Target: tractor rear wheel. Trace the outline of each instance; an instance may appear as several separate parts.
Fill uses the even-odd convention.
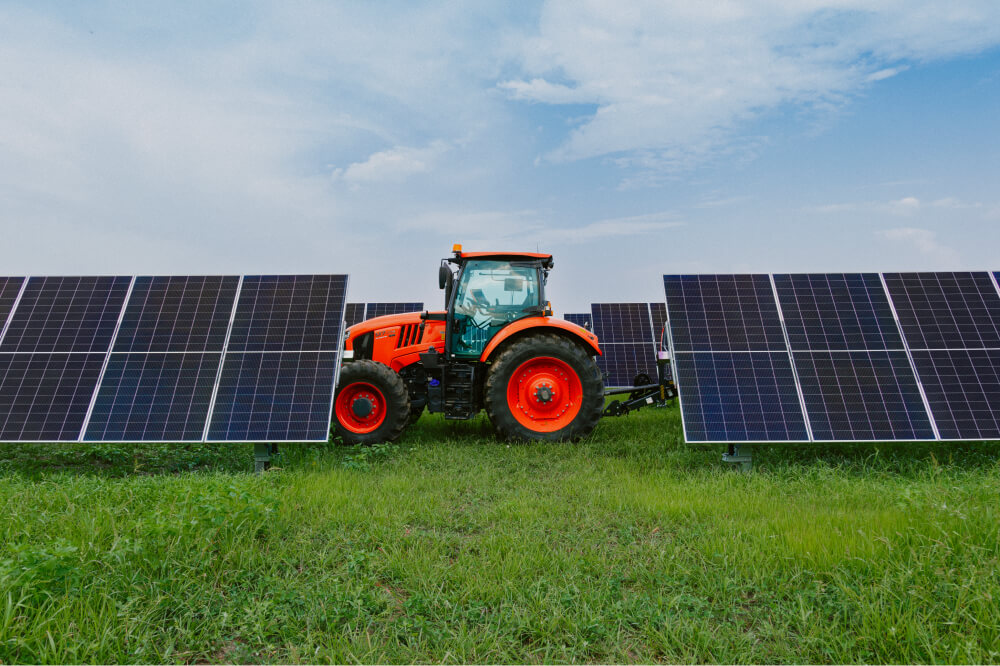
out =
[[[335,431],[346,444],[371,444],[395,440],[400,436],[408,423],[410,414],[409,396],[404,381],[386,365],[370,360],[360,360],[344,364],[341,369],[340,380],[334,402]]]
[[[521,440],[576,440],[590,433],[600,418],[604,401],[602,376],[593,358],[580,346],[558,335],[536,334],[516,341],[503,351],[493,363],[486,382],[484,401],[487,413],[497,431],[506,438]]]

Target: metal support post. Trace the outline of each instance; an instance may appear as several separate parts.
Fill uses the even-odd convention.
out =
[[[722,462],[734,465],[741,471],[746,472],[752,470],[752,448],[748,445],[742,445],[742,450],[740,445],[734,444],[730,444],[726,453],[722,454]]]
[[[261,443],[259,442],[254,444],[254,451],[255,473],[262,473],[270,468],[271,449],[271,445],[267,443]]]

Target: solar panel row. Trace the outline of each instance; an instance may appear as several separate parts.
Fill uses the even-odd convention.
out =
[[[666,316],[663,303],[593,303],[589,320],[592,324],[592,329],[598,338],[602,353],[596,360],[605,378],[605,384],[610,387],[631,387],[638,375],[645,375],[655,382],[657,375],[657,353],[662,323]]]
[[[348,327],[374,317],[387,315],[402,314],[422,311],[424,306],[423,302],[400,302],[397,303],[348,303],[345,313],[345,320]]]
[[[326,441],[342,330],[346,275],[309,276],[272,276],[44,277],[0,279],[0,314],[6,322],[0,336],[0,441]]]
[[[975,439],[1000,437],[1000,289],[990,273],[665,275],[670,340],[688,441],[837,441]]]

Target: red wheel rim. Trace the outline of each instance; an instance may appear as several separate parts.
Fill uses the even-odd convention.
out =
[[[538,432],[555,432],[570,424],[580,411],[583,396],[582,383],[576,371],[566,362],[553,357],[537,357],[524,362],[515,370],[508,384],[507,393],[508,406],[517,421],[528,429]]]
[[[380,390],[368,383],[356,382],[341,388],[336,397],[335,408],[337,419],[341,426],[352,433],[363,434],[373,432],[384,422],[386,415],[385,399]],[[371,409],[367,414],[359,415],[356,411],[356,406],[362,409],[367,406]],[[368,401],[366,405],[359,401]]]

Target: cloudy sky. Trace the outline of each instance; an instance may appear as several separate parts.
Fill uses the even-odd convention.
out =
[[[993,1],[864,0],[583,2],[555,0],[535,3],[380,2],[2,3],[0,15],[0,274],[350,272],[352,300],[437,300],[436,263],[458,241],[468,249],[543,250],[557,255],[549,292],[558,312],[585,310],[591,301],[663,299],[660,274],[674,272],[1000,269],[1000,3]]]

